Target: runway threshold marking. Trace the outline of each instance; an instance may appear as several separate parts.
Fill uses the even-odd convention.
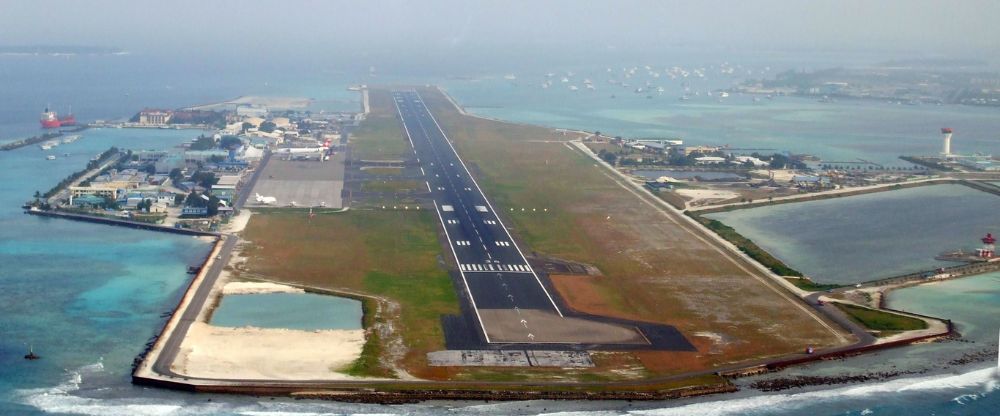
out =
[[[425,112],[435,124],[445,141],[451,149],[465,171],[469,173],[468,168],[458,154],[451,141],[429,109],[425,107]],[[543,284],[537,274],[531,269],[531,273],[560,317],[565,317],[549,292]],[[482,197],[492,213],[496,211],[483,191],[473,175],[469,174],[469,178]],[[523,253],[514,241],[513,246],[517,251],[523,261],[528,263]],[[499,225],[503,227],[505,233],[509,235],[506,228],[498,216],[497,218]],[[413,91],[419,101],[424,102],[418,91]]]
[[[467,279],[463,270],[459,270],[460,276],[461,276],[474,311],[479,322],[482,333],[487,343],[492,343],[487,332],[477,305],[473,296]],[[456,264],[461,264],[454,247],[450,243],[451,239],[447,227],[442,226],[451,251]],[[406,135],[412,146],[412,140],[410,137],[410,133],[404,119],[402,117],[402,113],[399,108],[398,101],[394,101],[398,112],[401,117],[401,123],[403,124]],[[435,211],[442,225],[444,221],[439,207],[437,201],[434,201]]]

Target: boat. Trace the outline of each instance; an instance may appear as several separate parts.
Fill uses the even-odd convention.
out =
[[[34,353],[33,350],[33,346],[29,345],[29,352],[24,357],[24,359],[29,360],[37,360],[41,358],[41,357]]]
[[[40,118],[41,127],[47,129],[56,128],[64,126],[72,126],[76,125],[76,120],[71,111],[68,115],[61,117],[58,116],[56,112],[52,111],[47,107],[46,107]]]
[[[48,143],[42,143],[44,144],[39,145],[40,149],[43,150],[49,150],[53,147]]]
[[[58,118],[56,113],[52,111],[51,112],[47,106],[44,111],[41,115],[40,122],[42,128],[50,129],[51,128],[57,128],[61,126],[60,120]]]
[[[62,143],[67,144],[72,143],[79,139],[82,136],[78,135],[70,135],[63,138]]]
[[[578,89],[579,88],[574,85],[570,85],[569,88],[572,91],[577,91]]]
[[[54,160],[57,158],[53,155],[49,155],[45,158],[48,160]]]
[[[503,78],[507,80],[516,80],[516,76],[513,74],[508,74],[503,77]]]
[[[71,108],[69,114],[63,117],[59,117],[60,126],[75,126],[77,122],[76,123],[75,115],[73,114]]]

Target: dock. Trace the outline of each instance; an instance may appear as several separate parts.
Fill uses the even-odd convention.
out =
[[[964,180],[960,182],[960,183],[969,187],[985,192],[1000,196],[1000,186],[995,185],[991,183],[982,181]]]
[[[183,235],[202,236],[219,237],[221,234],[217,232],[211,232],[192,230],[139,222],[120,219],[83,214],[35,209],[27,209],[24,214],[46,217],[68,219],[108,225],[122,226],[137,229],[156,231]]]
[[[910,273],[862,283],[859,287],[874,287],[894,285],[902,285],[917,284],[930,281],[938,281],[979,274],[988,273],[1000,270],[1000,258],[989,261],[982,261],[947,267],[932,270]]]

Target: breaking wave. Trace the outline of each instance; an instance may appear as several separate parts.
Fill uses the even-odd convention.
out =
[[[1000,388],[998,380],[998,369],[993,367],[955,375],[942,375],[913,378],[904,378],[872,384],[857,385],[825,390],[813,391],[799,393],[762,395],[736,399],[696,403],[672,408],[630,411],[629,415],[656,416],[689,415],[693,414],[718,416],[731,415],[782,413],[795,414],[796,409],[851,400],[860,401],[890,394],[894,396],[906,394],[917,396],[929,393],[957,390],[966,392],[952,400],[962,404],[973,396],[978,399]]]
[[[105,372],[103,362],[98,362],[68,373],[65,381],[53,387],[17,390],[14,395],[18,402],[35,408],[42,412],[93,416],[177,416],[210,414],[215,415],[270,416],[293,415],[297,416],[403,414],[493,414],[497,411],[509,411],[521,406],[516,403],[498,403],[447,408],[437,405],[384,406],[335,403],[272,401],[258,401],[248,397],[242,404],[233,398],[215,402],[202,399],[195,401],[189,398],[150,397],[94,398],[77,395],[85,378]],[[950,390],[958,394],[949,400],[956,405],[963,405],[977,401],[1000,389],[1000,377],[996,368],[986,368],[961,374],[905,378],[876,383],[797,393],[757,395],[749,397],[697,402],[672,407],[670,402],[663,403],[664,408],[640,410],[581,410],[570,403],[554,404],[546,415],[577,416],[631,415],[638,416],[704,415],[795,414],[808,407],[857,404],[862,414],[871,414],[870,401],[879,397],[922,396],[937,392],[946,396]]]

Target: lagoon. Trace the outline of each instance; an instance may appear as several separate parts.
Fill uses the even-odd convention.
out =
[[[242,327],[249,326],[261,328],[278,328],[307,330],[361,329],[362,306],[360,301],[341,297],[309,293],[263,293],[225,295],[211,318],[211,324],[226,327]]]
[[[943,252],[962,248],[970,251],[978,245],[978,239],[988,232],[1000,234],[1000,220],[997,216],[1000,200],[997,196],[955,184],[910,188],[855,196],[738,210],[705,215],[729,225],[790,266],[819,282],[845,284],[867,281],[954,264],[935,260],[935,256]]]

